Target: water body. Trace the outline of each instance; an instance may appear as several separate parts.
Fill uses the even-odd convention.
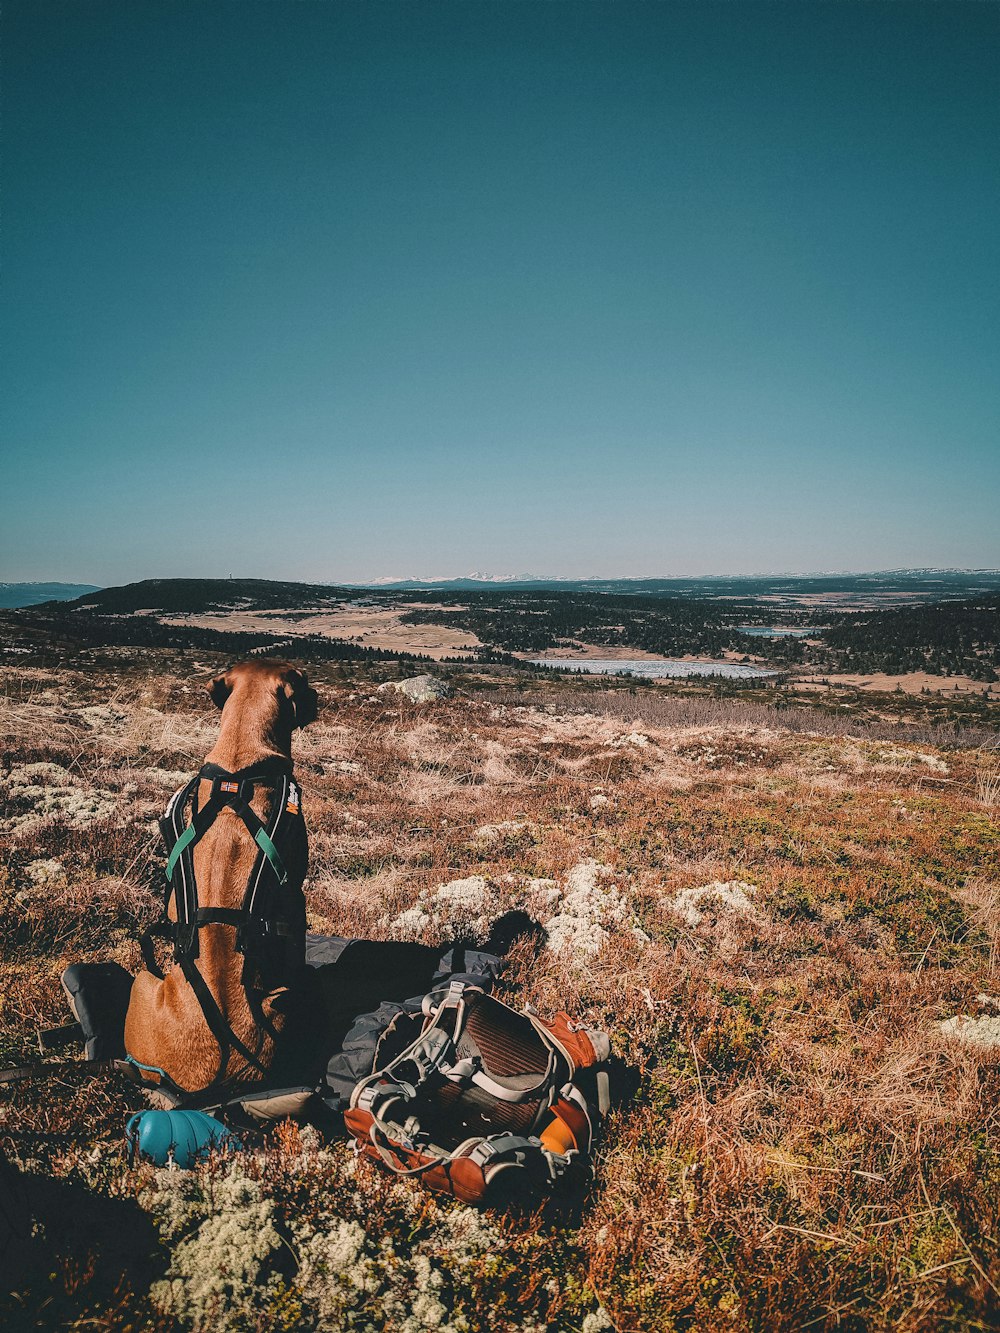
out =
[[[780,627],[746,626],[736,626],[739,633],[759,637],[775,638],[786,637],[807,637],[818,632],[820,627],[802,629],[798,628]]]
[[[741,679],[754,679],[774,676],[776,672],[745,663],[709,661],[687,661],[668,659],[603,659],[597,658],[561,659],[530,659],[535,664],[566,671],[590,674],[631,674],[653,679],[668,678],[687,678],[699,676],[716,676]]]

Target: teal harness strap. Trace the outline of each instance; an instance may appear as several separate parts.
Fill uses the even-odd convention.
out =
[[[175,844],[168,857],[166,868],[166,877],[168,881],[172,880],[174,870],[178,861],[186,848],[196,839],[197,833],[192,823],[183,832]]]
[[[162,1069],[156,1066],[144,1064],[131,1055],[126,1052],[125,1061],[141,1071],[153,1073],[160,1075],[168,1084],[172,1084],[172,1081],[167,1073]]]
[[[253,834],[255,840],[272,866],[279,884],[286,884],[288,877],[280,853],[265,828],[261,825]],[[172,881],[174,869],[186,849],[201,835],[193,821],[184,830],[170,852],[166,864],[166,880]],[[248,817],[252,817],[252,811],[248,811]]]
[[[279,884],[285,884],[288,878],[286,870],[277,848],[263,827],[254,834],[255,840],[262,850],[270,863],[276,875]]]

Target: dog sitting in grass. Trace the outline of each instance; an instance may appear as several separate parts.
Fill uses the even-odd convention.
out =
[[[167,918],[155,932],[173,941],[173,964],[160,973],[148,940],[143,950],[147,966],[134,980],[126,1019],[125,1044],[129,1059],[146,1082],[186,1093],[260,1083],[273,1075],[296,1024],[305,947],[305,908],[302,886],[308,863],[307,837],[291,757],[292,731],[316,719],[317,698],[304,673],[286,663],[263,660],[239,663],[208,684],[209,695],[222,712],[219,737],[197,778],[176,793],[161,824],[170,850]]]

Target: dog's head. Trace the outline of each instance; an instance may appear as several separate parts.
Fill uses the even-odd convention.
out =
[[[212,679],[206,687],[212,702],[221,710],[229,698],[237,694],[256,700],[263,708],[272,704],[277,709],[276,718],[287,721],[291,728],[304,727],[316,719],[317,713],[317,693],[309,684],[305,672],[287,663],[265,660],[237,663],[222,674]]]

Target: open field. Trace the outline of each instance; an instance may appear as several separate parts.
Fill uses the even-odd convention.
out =
[[[7,1089],[0,1100],[0,1144],[26,1169],[46,1220],[42,1263],[1,1317],[9,1327],[258,1329],[351,1328],[494,1330],[986,1329],[1000,1313],[1000,1052],[970,1039],[995,1033],[1000,997],[1000,772],[995,732],[865,723],[857,716],[666,692],[585,690],[545,679],[531,694],[471,673],[452,701],[419,707],[375,689],[389,667],[310,666],[325,706],[296,746],[311,841],[310,918],[313,929],[380,938],[449,939],[457,929],[482,937],[502,912],[520,906],[548,927],[547,944],[518,943],[504,989],[515,1002],[568,1011],[605,1030],[639,1078],[637,1093],[609,1121],[589,1188],[535,1218],[482,1217],[356,1166],[348,1148],[287,1129],[259,1151],[188,1174],[129,1168],[121,1156],[122,1126],[137,1096],[106,1076]],[[208,750],[218,722],[200,683],[224,663],[213,655],[130,650],[115,663],[5,669],[0,677],[3,976],[0,1064],[30,1058],[35,1027],[67,1021],[57,976],[70,960],[111,958],[138,967],[134,933],[157,913],[163,867],[154,822],[172,790]],[[957,1034],[939,1025],[963,1014],[976,1021]]]
[[[455,630],[447,624],[448,610],[457,611],[463,607],[450,608],[403,601],[384,607],[361,607],[348,603],[331,610],[308,612],[290,609],[264,612],[244,611],[226,611],[162,616],[163,623],[181,626],[193,626],[225,632],[302,635],[316,635],[333,639],[348,640],[390,652],[426,655],[436,660],[459,654],[470,654],[483,645],[473,632]],[[418,608],[441,612],[440,623],[405,624],[400,615]]]
[[[837,688],[850,687],[868,692],[883,693],[899,690],[907,694],[918,695],[925,691],[958,693],[979,695],[992,700],[1000,700],[1000,684],[995,683],[991,685],[967,676],[945,676],[924,672],[894,673],[834,673],[823,677],[796,675],[794,679],[797,686],[820,686],[824,681]]]

